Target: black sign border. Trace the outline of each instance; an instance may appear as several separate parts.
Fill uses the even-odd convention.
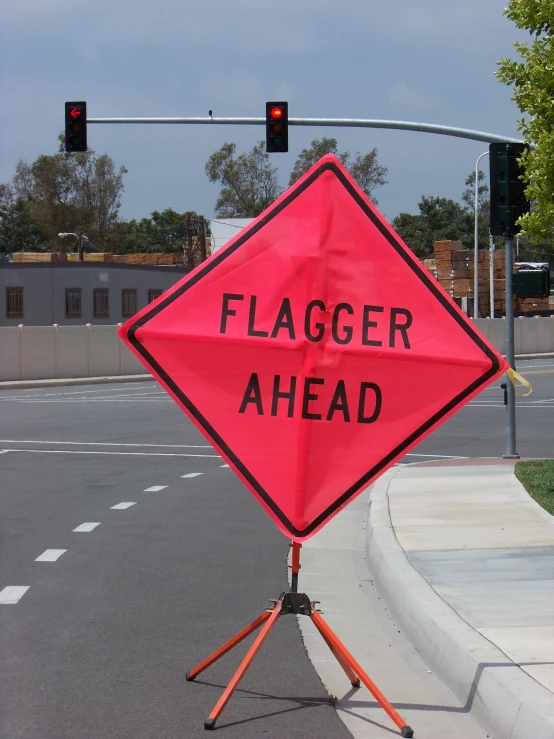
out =
[[[319,527],[366,485],[395,458],[459,404],[496,374],[500,366],[498,358],[469,323],[461,316],[441,291],[427,270],[408,253],[402,245],[373,212],[364,199],[334,162],[327,161],[323,163],[265,213],[265,217],[252,225],[231,245],[212,258],[187,281],[145,313],[130,326],[127,332],[127,339],[149,366],[158,374],[209,436],[225,455],[293,537],[306,537]],[[481,377],[474,381],[397,446],[358,480],[304,529],[297,529],[286,516],[244,464],[198,409],[136,337],[136,331],[192,287],[230,256],[283,210],[324,173],[332,171],[375,227],[387,240],[391,246],[433,294],[439,302],[491,362],[491,367]]]

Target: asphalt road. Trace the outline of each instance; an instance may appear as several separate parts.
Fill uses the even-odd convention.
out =
[[[183,674],[264,610],[267,600],[285,590],[288,541],[176,406],[154,382],[139,383],[4,391],[0,395],[0,533],[0,653],[2,662],[0,736],[7,739],[163,739],[204,736],[203,723],[246,650],[246,642],[189,684]],[[305,653],[294,618],[280,622],[217,723],[221,737],[317,737],[333,739],[350,736],[336,714]],[[500,387],[488,389],[405,458],[405,463],[451,456],[497,456],[503,454],[505,414]],[[522,456],[551,456],[554,427],[554,359],[519,363],[518,368],[533,383],[533,395],[518,400],[518,450]],[[11,593],[14,604],[2,603],[2,593]],[[9,586],[29,587],[24,591],[3,591]]]

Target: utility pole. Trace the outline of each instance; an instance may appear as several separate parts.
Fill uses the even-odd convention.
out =
[[[201,262],[203,262],[207,259],[206,246],[206,241],[205,222],[203,216],[198,216],[199,226],[199,232],[198,237],[199,241],[200,255]]]
[[[194,266],[193,251],[191,221],[190,213],[187,213],[186,218],[186,265],[189,269],[193,269]]]

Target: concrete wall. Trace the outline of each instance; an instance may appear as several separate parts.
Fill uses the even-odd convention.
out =
[[[516,356],[524,354],[538,354],[554,352],[554,316],[548,317],[515,317],[514,322],[514,329],[515,351]],[[505,319],[478,318],[472,320],[481,333],[488,339],[491,344],[502,353],[505,353]]]
[[[140,374],[147,374],[147,370],[126,347],[116,334],[117,326],[21,326],[12,327],[0,327],[0,381],[82,377],[95,377]]]
[[[0,381],[82,377],[95,377],[140,374],[146,374],[147,370],[126,347],[116,334],[117,326],[27,326],[22,325],[13,327],[0,327]],[[554,317],[515,318],[515,355],[550,353],[554,352]],[[505,331],[505,319],[482,318],[474,321],[478,328],[500,352],[504,353]]]

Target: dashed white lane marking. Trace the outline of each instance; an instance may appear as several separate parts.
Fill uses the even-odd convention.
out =
[[[220,458],[220,455],[214,454],[201,454],[179,453],[145,452],[122,452],[83,450],[63,450],[57,449],[53,450],[37,449],[19,449],[11,448],[3,450],[7,452],[32,453],[59,454],[78,454],[101,455],[124,456],[168,457],[169,456],[190,458],[188,457],[203,458]]]
[[[18,603],[18,602],[28,590],[29,590],[30,586],[5,586],[0,592],[0,604],[13,605]]]
[[[180,476],[183,478],[193,478],[201,475],[205,473],[194,472],[196,473],[190,473]]]
[[[88,533],[94,530],[98,526],[100,525],[100,522],[85,522],[74,529],[73,532],[84,533]]]
[[[144,490],[144,492],[158,492],[162,490],[167,488],[169,486],[153,486],[149,488]]]
[[[64,549],[47,549],[40,555],[34,560],[41,563],[41,561],[48,562],[55,562],[68,550]]]
[[[136,502],[122,502],[120,503],[115,505],[111,507],[111,510],[124,510],[130,508],[131,506],[136,505]]]
[[[61,445],[82,446],[121,447],[129,447],[133,448],[142,447],[152,448],[201,449],[212,449],[211,445],[190,445],[184,444],[180,445],[170,444],[157,444],[135,443],[99,442],[58,441],[54,440],[50,441],[40,440],[31,441],[27,440],[6,440],[0,439],[0,444],[45,444],[54,446]]]
[[[228,464],[224,464],[220,466],[223,468],[229,468],[229,465]]]

